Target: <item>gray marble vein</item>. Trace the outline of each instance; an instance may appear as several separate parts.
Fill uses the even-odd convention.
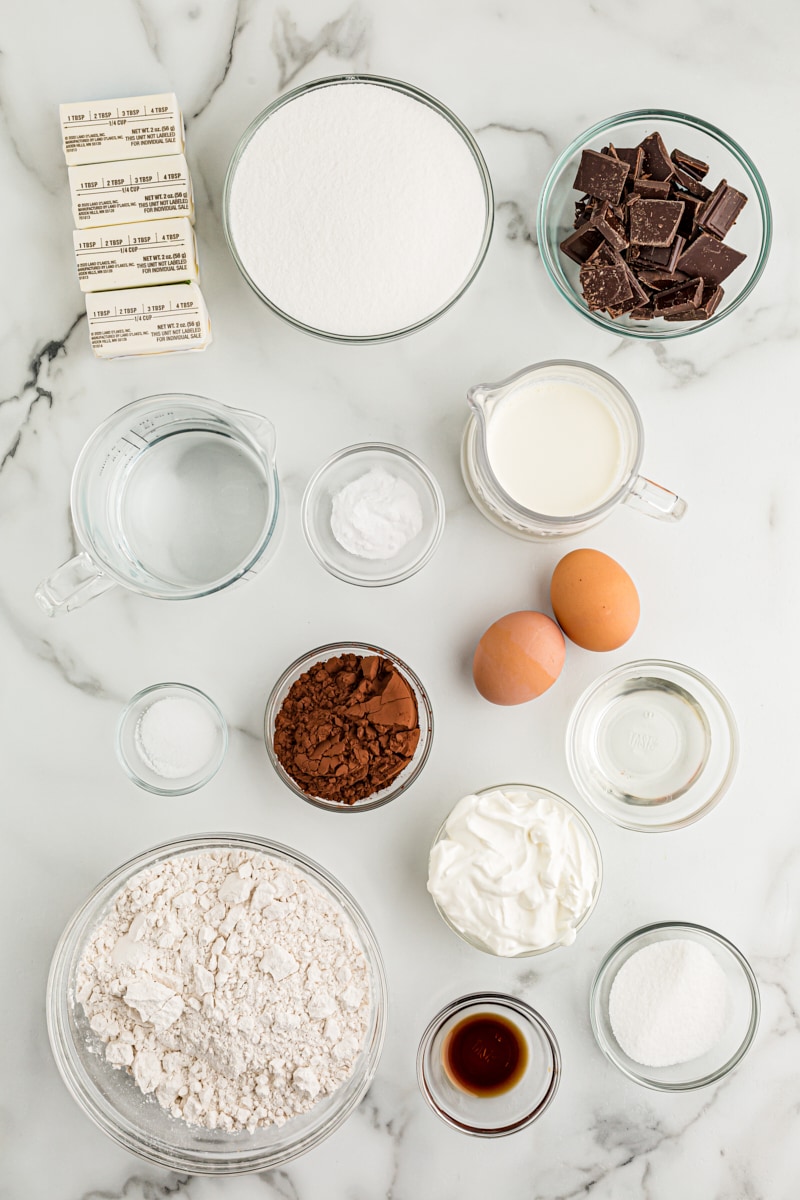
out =
[[[326,52],[336,59],[341,59],[343,63],[365,65],[370,36],[370,12],[358,3],[352,3],[339,18],[326,22],[312,38],[305,37],[299,32],[297,23],[289,10],[284,8],[278,9],[275,16],[272,39],[272,47],[279,69],[278,89],[283,91],[308,66],[322,53]]]

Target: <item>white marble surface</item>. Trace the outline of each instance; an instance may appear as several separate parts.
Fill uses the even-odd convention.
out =
[[[3,256],[0,340],[0,696],[3,785],[0,1196],[9,1200],[253,1200],[264,1199],[569,1200],[794,1200],[798,1193],[797,1142],[800,1099],[800,875],[796,727],[800,416],[797,408],[796,93],[797,10],[791,2],[646,5],[620,0],[542,6],[521,0],[351,5],[324,0],[284,9],[256,0],[30,0],[4,7],[0,45],[0,160]],[[381,1070],[364,1104],[337,1136],[284,1171],[227,1180],[178,1178],[121,1152],[82,1115],[59,1080],[47,1042],[42,1004],[49,958],[65,920],[97,880],[121,861],[161,839],[220,827],[269,835],[301,848],[339,875],[366,908],[385,952],[393,1005]],[[261,306],[239,277],[223,243],[219,202],[226,163],[241,129],[286,85],[354,68],[406,78],[449,103],[478,135],[494,178],[498,211],[492,248],[474,288],[439,324],[397,345],[350,349],[315,341],[282,324]],[[426,849],[445,812],[465,790],[524,777],[572,796],[562,745],[567,714],[584,685],[611,665],[641,656],[676,657],[711,675],[733,702],[743,738],[740,771],[725,802],[703,822],[681,833],[646,838],[593,818],[607,873],[598,909],[573,948],[522,965],[492,960],[463,945],[440,923],[425,892]],[[600,658],[570,647],[564,676],[545,699],[517,710],[492,709],[473,692],[467,664],[477,635],[503,611],[546,604],[548,575],[560,551],[529,547],[492,529],[469,504],[456,459],[468,385],[556,355],[587,359],[616,373],[640,403],[647,432],[646,471],[690,500],[687,520],[672,528],[622,510],[583,541],[617,556],[637,579],[643,603],[642,623],[628,647]],[[670,345],[632,344],[592,328],[558,299],[544,275],[532,236],[537,191],[557,150],[586,124],[618,110],[653,104],[693,111],[728,130],[752,153],[770,188],[778,231],[771,265],[751,301],[720,327]],[[123,401],[167,389],[197,391],[268,414],[277,425],[279,468],[289,515],[279,555],[252,585],[202,602],[173,606],[115,592],[56,622],[39,615],[31,596],[38,580],[72,552],[67,489],[76,453],[95,424]],[[216,338],[207,354],[105,364],[92,359],[72,264],[69,203],[55,115],[58,101],[176,89],[186,112],[205,288]],[[356,637],[388,645],[413,665],[429,687],[437,719],[433,756],[413,791],[389,808],[346,820],[302,804],[273,777],[259,732],[266,695],[277,674],[294,656],[324,641]],[[708,923],[740,945],[757,969],[764,1003],[761,1029],[749,1057],[721,1086],[669,1097],[641,1090],[616,1073],[595,1047],[586,1017],[589,981],[608,945],[637,924],[670,917]],[[424,1106],[413,1075],[417,1040],[430,1015],[453,995],[482,987],[515,991],[553,1023],[564,1051],[564,1084],[546,1118],[523,1134],[491,1144],[452,1133]],[[413,581],[378,592],[351,588],[324,574],[302,542],[298,501],[311,470],[337,447],[377,437],[418,451],[441,479],[449,520],[437,558]],[[137,688],[170,677],[208,689],[234,729],[227,763],[209,788],[181,800],[155,800],[125,781],[111,739],[121,705]]]

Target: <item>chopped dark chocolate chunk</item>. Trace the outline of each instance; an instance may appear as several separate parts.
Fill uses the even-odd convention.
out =
[[[740,263],[745,259],[746,255],[725,244],[708,232],[703,232],[690,244],[677,260],[676,267],[691,277],[702,277],[707,284],[720,285]]]
[[[657,292],[653,300],[653,304],[656,314],[661,316],[685,314],[696,310],[701,301],[703,290],[703,279],[689,279],[664,290]]]
[[[594,209],[591,219],[591,224],[615,250],[620,251],[628,247],[629,241],[626,235],[624,222],[617,217],[608,201],[604,201]]]
[[[704,287],[700,305],[692,312],[665,315],[665,320],[670,321],[707,320],[712,316],[724,295],[724,289],[720,286],[714,287],[709,285]]]
[[[662,268],[667,271],[675,270],[678,259],[684,248],[686,240],[680,236],[676,236],[671,246],[665,248],[661,247],[642,246],[638,247],[639,253],[637,265],[644,269]]]
[[[591,150],[587,149],[583,151],[580,165],[573,186],[577,189],[597,198],[608,200],[614,204],[618,203],[622,193],[623,185],[630,169],[628,164]]]
[[[641,176],[633,183],[633,193],[644,198],[657,199],[665,199],[669,196],[671,188],[671,180],[655,180],[645,176]]]
[[[692,195],[704,200],[708,198],[711,193],[709,188],[705,186],[702,182],[676,165],[672,182],[676,185],[679,185]]]
[[[693,175],[696,179],[701,180],[706,176],[710,168],[708,164],[676,148],[670,156],[674,164]]]
[[[624,265],[614,266],[592,266],[587,263],[581,267],[580,278],[584,296],[591,312],[622,303],[632,295]]]
[[[724,292],[719,284],[747,257],[722,242],[746,202],[746,197],[723,181],[712,192],[703,181],[711,168],[704,161],[676,148],[669,155],[660,134],[656,130],[635,147],[617,147],[610,143],[599,151],[584,150],[573,186],[584,193],[575,203],[574,231],[561,244],[561,251],[580,266],[579,278],[584,298],[591,311],[605,310],[612,319],[627,315],[631,321],[648,321],[660,316],[669,321],[708,320],[718,308]]]
[[[584,263],[603,241],[603,234],[588,221],[560,243],[560,250],[574,261],[580,264]]]
[[[682,199],[684,204],[684,213],[678,226],[678,234],[688,241],[696,230],[696,215],[703,202],[701,199],[690,195],[682,195]]]
[[[674,165],[658,132],[654,132],[643,140],[640,144],[644,155],[644,172],[653,179],[660,180],[668,179],[673,175]]]
[[[684,211],[683,202],[666,200],[640,199],[630,206],[630,219],[629,234],[631,242],[649,247],[670,247],[675,237],[677,228]]]
[[[630,169],[630,173],[627,182],[631,182],[637,178],[641,173],[643,165],[644,153],[641,146],[637,146],[632,148],[616,148],[616,155],[620,161],[628,163]]]
[[[724,238],[730,230],[747,201],[747,197],[722,180],[706,200],[697,215],[697,224],[720,239]]]
[[[638,277],[640,282],[646,286],[655,290],[662,290],[676,283],[682,282],[689,278],[684,272],[657,270],[641,270]]]

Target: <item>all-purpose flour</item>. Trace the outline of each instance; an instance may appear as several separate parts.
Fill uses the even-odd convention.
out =
[[[153,1093],[163,1108],[195,1125],[234,1130],[284,1123],[336,1089],[350,1075],[368,1030],[370,1003],[368,965],[346,913],[298,870],[261,854],[238,850],[189,854],[169,859],[135,876],[117,896],[110,911],[90,936],[77,971],[76,996],[111,1065],[129,1070],[143,1093]]]
[[[340,335],[374,336],[400,330],[435,313],[462,288],[480,252],[486,221],[486,199],[481,175],[468,145],[448,121],[428,105],[387,86],[365,82],[330,85],[307,92],[277,109],[252,136],[235,170],[230,190],[229,227],[238,254],[253,283],[284,313],[313,328]]]

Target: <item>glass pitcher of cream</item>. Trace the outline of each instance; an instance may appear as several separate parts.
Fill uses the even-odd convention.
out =
[[[678,521],[688,506],[680,497],[638,474],[644,450],[643,422],[631,397],[617,380],[590,364],[568,360],[551,360],[526,368],[499,383],[474,386],[466,396],[472,411],[462,440],[461,465],[466,488],[479,511],[496,526],[523,539],[546,540],[579,534],[605,518],[621,502],[660,520]]]
[[[79,455],[72,478],[71,511],[80,551],[38,586],[35,599],[48,615],[69,612],[116,585],[155,599],[189,599],[207,595],[251,576],[264,565],[277,541],[279,486],[275,463],[275,431],[270,422],[258,414],[237,409],[198,395],[169,394],[140,398],[111,414],[92,434]]]

